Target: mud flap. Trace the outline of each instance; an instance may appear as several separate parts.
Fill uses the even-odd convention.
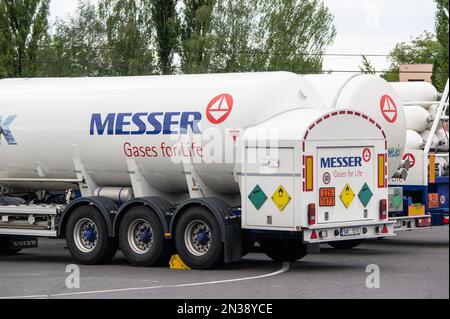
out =
[[[36,237],[22,236],[9,236],[8,247],[9,249],[13,250],[24,249],[33,248],[37,248],[38,246],[38,238]]]
[[[233,219],[228,219],[225,223],[225,229],[224,254],[224,262],[228,263],[240,261],[242,258],[243,252],[242,248],[241,223],[241,218],[235,218]]]

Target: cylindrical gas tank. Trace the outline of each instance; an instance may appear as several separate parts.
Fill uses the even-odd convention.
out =
[[[429,122],[431,122],[432,117],[427,110],[420,106],[416,105],[408,105],[404,106],[404,110],[405,114],[407,129],[410,129],[420,133],[426,130],[428,126]]]
[[[406,133],[406,149],[411,150],[418,150],[422,149],[424,145],[424,141],[421,135],[417,132],[413,130],[407,130]]]
[[[436,149],[437,148],[439,144],[439,140],[437,136],[435,135],[433,135],[432,138],[431,148],[434,149]],[[430,130],[425,130],[425,131],[421,133],[421,136],[424,141],[427,141],[430,135]]]
[[[390,84],[380,77],[372,75],[363,75],[307,75],[302,77],[309,81],[316,89],[323,99],[327,108],[332,109],[353,109],[361,112],[373,118],[383,129],[387,135],[388,143],[389,171],[389,177],[392,177],[399,167],[400,167],[405,146],[406,134],[406,123],[403,108],[396,93]]]
[[[442,128],[441,128],[436,131],[436,135],[438,139],[439,143],[439,145],[443,146],[447,146],[446,147],[448,151],[449,133],[447,132]]]
[[[0,177],[3,186],[13,189],[21,188],[25,184],[21,182],[3,182],[7,179],[75,179],[82,167],[100,187],[131,187],[131,177],[138,174],[156,189],[162,192],[176,194],[188,192],[187,176],[194,171],[209,188],[218,193],[234,195],[239,194],[239,187],[236,181],[235,160],[233,153],[239,144],[244,130],[285,112],[299,108],[310,108],[322,105],[320,98],[309,82],[295,74],[286,72],[265,73],[157,76],[110,78],[20,79],[0,80],[0,123],[3,130],[0,135]],[[43,190],[54,184],[43,181],[38,187]],[[221,149],[211,149],[212,145],[221,145]]]
[[[438,93],[436,88],[431,84],[427,82],[391,82],[391,84],[397,93],[401,102],[423,102],[436,101],[438,97]],[[419,103],[418,105],[425,107],[428,105]]]

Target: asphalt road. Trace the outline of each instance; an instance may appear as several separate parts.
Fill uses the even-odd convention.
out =
[[[395,239],[370,241],[353,250],[338,251],[323,245],[320,254],[310,254],[299,262],[282,264],[270,261],[264,254],[251,253],[240,263],[229,265],[222,269],[207,271],[181,270],[172,270],[168,268],[136,268],[128,265],[122,255],[118,254],[110,265],[92,266],[80,266],[80,289],[70,289],[66,288],[66,268],[72,261],[63,241],[41,240],[39,249],[27,250],[13,256],[0,256],[0,298],[177,298],[183,299],[198,298],[369,298],[449,298],[449,227],[443,227],[430,230],[402,233]],[[367,265],[378,265],[380,275],[380,288],[366,288]]]

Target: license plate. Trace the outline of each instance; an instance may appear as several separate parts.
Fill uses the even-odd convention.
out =
[[[341,236],[354,236],[361,235],[361,228],[359,227],[352,227],[348,228],[342,228],[341,231]]]

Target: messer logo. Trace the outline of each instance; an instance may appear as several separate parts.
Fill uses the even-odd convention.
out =
[[[11,132],[10,127],[13,121],[16,119],[17,115],[12,115],[4,116],[0,114],[0,144],[1,146],[3,137],[6,141],[8,145],[17,145],[17,143],[12,133]]]
[[[212,99],[209,103],[206,110],[207,119],[213,124],[220,124],[224,122],[228,118],[231,113],[233,106],[234,102],[233,97],[229,94],[221,94]]]

